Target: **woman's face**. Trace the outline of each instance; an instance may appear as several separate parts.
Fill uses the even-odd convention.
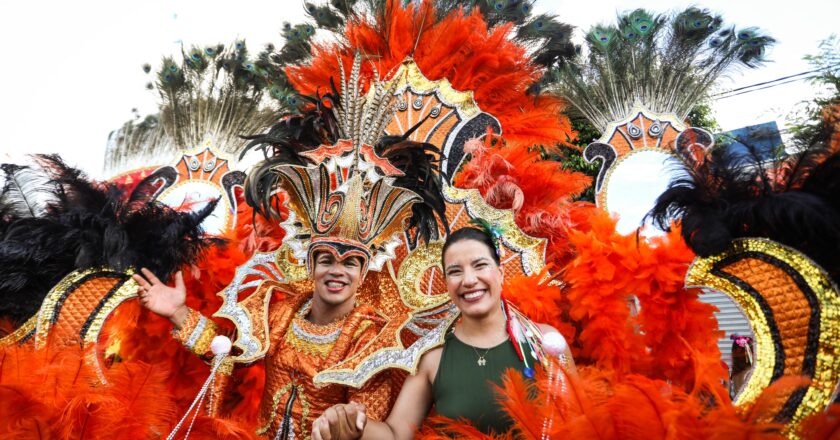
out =
[[[464,316],[478,319],[488,315],[491,311],[500,306],[500,301],[503,277],[500,267],[495,263],[490,250],[485,244],[475,240],[466,239],[454,243],[448,247],[444,255],[444,273],[448,291],[451,299]]]
[[[339,306],[353,300],[361,281],[361,269],[362,265],[359,257],[352,256],[339,259],[329,252],[319,252],[314,255],[314,261],[312,277],[314,282],[314,296],[318,297],[323,303],[332,306]]]

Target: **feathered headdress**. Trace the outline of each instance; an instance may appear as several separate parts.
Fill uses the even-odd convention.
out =
[[[280,210],[274,204],[274,196],[280,188],[289,194],[290,217],[283,223],[288,233],[288,242],[299,258],[305,258],[310,265],[315,251],[328,251],[340,257],[352,255],[364,259],[363,274],[370,265],[378,270],[399,242],[393,239],[410,227],[416,227],[416,239],[437,239],[437,220],[445,214],[439,174],[439,150],[433,145],[406,140],[413,130],[402,136],[383,136],[384,130],[394,112],[394,82],[387,84],[374,77],[367,92],[363,93],[360,74],[362,59],[357,54],[349,76],[340,68],[341,89],[321,97],[308,98],[311,108],[303,115],[287,117],[262,136],[254,136],[249,147],[261,147],[267,159],[253,169],[246,182],[246,199],[264,216],[278,218]]]
[[[287,43],[280,51],[270,44],[257,54],[250,53],[245,42],[241,40],[227,46],[220,44],[182,49],[181,56],[164,58],[152,82],[147,83],[147,88],[155,90],[159,103],[158,113],[126,122],[123,126],[109,135],[104,164],[107,173],[113,175],[135,167],[138,162],[149,165],[167,163],[183,149],[192,149],[210,138],[216,151],[237,155],[245,146],[242,136],[264,130],[276,121],[280,111],[296,109],[301,101],[288,84],[282,68],[287,64],[301,61],[309,52],[309,38],[315,31],[311,25],[292,26],[287,24],[282,31]],[[152,73],[150,64],[143,65],[145,73]]]

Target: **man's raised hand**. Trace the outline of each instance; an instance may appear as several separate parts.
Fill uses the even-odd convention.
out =
[[[182,273],[180,271],[175,274],[175,287],[168,286],[161,281],[148,269],[142,267],[141,274],[134,274],[133,278],[139,285],[139,296],[141,305],[153,312],[172,321],[179,329],[184,323],[187,318],[188,310],[185,305],[186,291]]]

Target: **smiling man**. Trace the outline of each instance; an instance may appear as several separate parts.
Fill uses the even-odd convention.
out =
[[[285,118],[262,137],[256,137],[252,145],[266,144],[283,153],[254,166],[245,183],[246,200],[262,215],[276,222],[285,220],[278,205],[282,199],[293,214],[295,232],[287,232],[286,242],[294,240],[306,250],[305,259],[311,283],[311,291],[287,284],[284,298],[269,305],[266,320],[269,328],[265,361],[265,388],[260,404],[260,425],[256,433],[274,439],[309,438],[312,422],[332,405],[352,401],[364,404],[369,418],[382,420],[387,417],[405,376],[392,370],[376,373],[359,388],[336,384],[317,386],[312,381],[319,372],[335,366],[356,354],[376,338],[386,321],[372,306],[356,302],[356,296],[370,265],[381,264],[392,242],[402,240],[402,235],[412,221],[436,227],[433,219],[421,220],[417,216],[436,215],[429,210],[413,210],[414,205],[432,203],[405,187],[418,182],[440,189],[437,174],[438,162],[428,159],[435,147],[396,136],[382,137],[375,151],[370,145],[341,138],[339,134],[325,132],[324,127],[338,127],[330,110],[317,106],[305,114]],[[176,328],[175,337],[197,355],[208,356],[210,342],[219,330],[214,323],[185,305],[186,291],[180,272],[173,288],[165,285],[146,269],[134,278],[139,282],[141,303],[150,310],[169,319]],[[433,206],[443,206],[439,190],[423,190],[424,197],[436,197]],[[424,160],[431,161],[422,170],[430,170],[432,174],[408,170]],[[398,152],[403,160],[395,165],[388,161],[389,151]],[[394,111],[388,105],[356,115]],[[294,155],[285,150],[292,141],[303,151]],[[428,237],[418,232],[418,239],[428,241]],[[365,100],[364,95],[346,99]],[[308,133],[294,138],[301,130]],[[307,145],[301,144],[300,138],[307,139]]]
[[[399,377],[389,372],[382,373],[358,389],[337,385],[315,387],[311,379],[320,371],[336,364],[352,355],[376,336],[384,322],[370,306],[356,304],[356,292],[363,279],[364,258],[357,255],[341,255],[326,248],[312,248],[310,272],[313,288],[311,295],[293,295],[272,304],[269,309],[270,347],[265,357],[266,385],[260,408],[260,424],[256,434],[277,438],[306,438],[313,420],[331,405],[352,400],[364,402],[375,418],[385,418],[400,387]],[[169,319],[175,325],[175,335],[188,349],[201,356],[208,355],[210,339],[219,331],[214,323],[185,305],[186,291],[181,273],[177,273],[175,287],[166,286],[150,271],[142,269],[143,276],[134,275],[140,286],[141,303],[150,310]]]

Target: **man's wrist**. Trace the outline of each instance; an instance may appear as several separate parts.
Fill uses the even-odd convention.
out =
[[[169,318],[176,328],[177,329],[181,329],[184,325],[188,317],[189,313],[189,308],[184,304],[183,304],[175,310],[175,311]]]

